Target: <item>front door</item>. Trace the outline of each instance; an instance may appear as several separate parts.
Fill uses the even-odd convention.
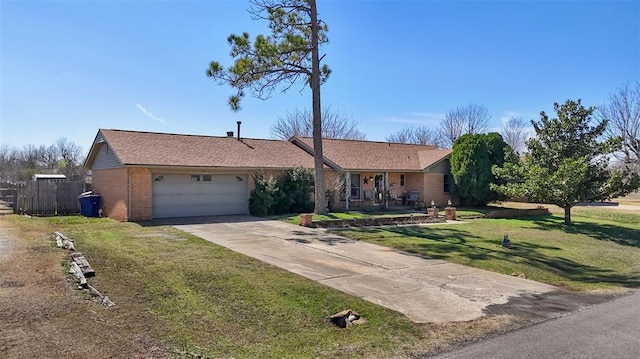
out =
[[[383,194],[385,189],[384,176],[383,174],[376,174],[374,178],[374,197],[375,203],[382,203],[383,201]]]

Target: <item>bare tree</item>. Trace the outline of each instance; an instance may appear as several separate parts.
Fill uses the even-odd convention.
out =
[[[530,132],[530,128],[526,122],[522,118],[518,118],[512,117],[505,123],[502,129],[501,133],[504,140],[518,155],[522,155],[526,149],[526,141],[528,140]]]
[[[29,145],[24,145],[22,149],[18,151],[18,158],[16,170],[16,180],[30,180],[35,173],[37,173],[37,169],[40,168],[40,155],[39,148],[31,144],[27,144]]]
[[[443,141],[438,131],[425,126],[419,126],[417,127],[406,127],[395,133],[390,134],[385,138],[388,142],[401,143],[407,143],[425,145],[429,145],[437,147],[443,147]]]
[[[81,174],[80,164],[81,160],[81,147],[76,144],[72,141],[64,137],[57,139],[56,144],[60,158],[63,162],[64,167],[63,172],[68,178],[72,178],[77,177]]]
[[[447,112],[440,125],[440,131],[444,145],[451,147],[457,138],[468,133],[475,134],[487,132],[489,128],[489,121],[491,117],[486,107],[478,104],[471,104],[464,106],[460,106]]]
[[[39,148],[31,144],[28,144],[23,146],[23,147],[19,154],[20,164],[21,169],[37,169],[39,164],[40,156]]]
[[[400,130],[385,137],[386,141],[394,143],[413,143],[413,128],[412,128],[408,126]]]
[[[0,147],[0,181],[15,182],[18,178],[18,168],[20,155],[17,149],[6,144],[2,144]]]
[[[610,95],[607,102],[598,108],[597,115],[601,121],[605,119],[609,121],[605,134],[610,138],[620,137],[622,140],[622,147],[621,151],[615,154],[625,165],[634,166],[636,170],[640,170],[640,82],[637,82],[634,87],[627,84],[621,87],[614,93]]]
[[[44,144],[39,147],[39,157],[40,155],[39,161],[42,166],[48,170],[53,171],[57,167],[59,159],[59,151],[56,145],[45,146]]]
[[[366,134],[362,131],[358,129],[359,123],[350,116],[342,112],[335,110],[332,106],[328,106],[322,109],[322,138],[362,140],[366,139]],[[271,126],[271,138],[289,139],[294,136],[309,137],[313,137],[313,115],[311,111],[305,108],[301,110],[297,109],[287,113],[278,119],[275,124]]]

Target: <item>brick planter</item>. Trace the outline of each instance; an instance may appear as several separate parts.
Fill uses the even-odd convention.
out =
[[[455,220],[456,218],[456,208],[454,207],[446,207],[445,210],[445,219],[448,220]]]
[[[428,216],[434,218],[438,218],[439,213],[439,209],[436,207],[429,207],[428,209],[427,207],[427,212]]]
[[[312,226],[312,220],[313,214],[301,214],[300,217],[300,225],[303,226],[309,227]]]

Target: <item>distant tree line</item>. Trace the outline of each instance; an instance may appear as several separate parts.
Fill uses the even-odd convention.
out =
[[[37,146],[29,144],[19,148],[4,144],[0,145],[0,181],[5,182],[14,182],[31,180],[34,174],[39,173],[58,173],[66,175],[68,179],[77,179],[82,178],[84,172],[82,168],[83,159],[81,147],[69,139],[62,137],[57,140],[55,144]]]

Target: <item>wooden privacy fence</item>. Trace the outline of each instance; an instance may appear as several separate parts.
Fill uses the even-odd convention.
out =
[[[17,185],[10,183],[0,182],[0,210],[12,210],[15,214],[16,208],[15,203],[16,205],[17,191]]]
[[[27,182],[18,186],[17,196],[16,211],[22,213],[26,213],[32,215],[55,215],[80,213],[78,196],[84,192],[85,184],[83,180],[78,181],[56,182]]]

